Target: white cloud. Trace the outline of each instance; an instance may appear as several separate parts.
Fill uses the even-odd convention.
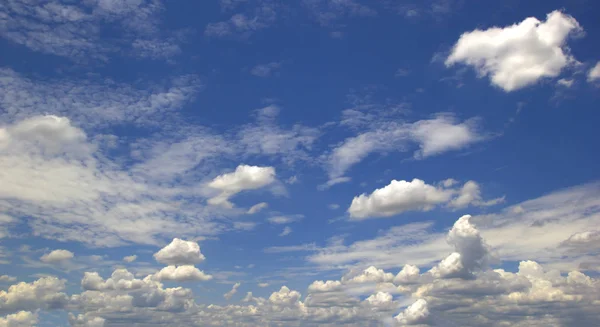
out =
[[[269,283],[259,283],[258,286],[262,288],[268,287],[269,285]]]
[[[193,265],[205,261],[205,256],[201,253],[200,248],[197,242],[182,240],[178,238],[174,238],[171,243],[166,246],[154,254],[155,261],[168,265]]]
[[[411,181],[402,181],[393,180],[385,187],[375,190],[369,195],[364,193],[354,198],[348,210],[351,218],[358,219],[364,219],[372,217],[386,217],[396,215],[408,211],[427,211],[432,209],[439,205],[445,204],[452,208],[463,208],[470,205],[475,206],[488,206],[495,205],[504,201],[504,197],[494,199],[486,201],[482,200],[479,184],[473,181],[468,181],[459,189],[449,188],[457,182],[451,179],[440,182],[439,185],[430,185],[419,179],[414,179]]]
[[[227,20],[208,24],[204,31],[204,35],[211,37],[223,37],[234,36],[242,38],[247,38],[256,32],[270,26],[276,22],[277,16],[276,6],[272,3],[262,1],[248,13],[239,13],[232,16]]]
[[[340,281],[336,281],[330,280],[324,281],[320,280],[316,280],[311,284],[309,285],[308,290],[310,292],[328,292],[340,290],[342,288],[342,284]]]
[[[223,295],[225,299],[230,300],[232,296],[236,294],[238,289],[241,285],[242,284],[238,282],[233,285],[232,289]]]
[[[269,62],[271,63],[264,64],[260,64],[253,67],[250,71],[251,74],[258,77],[269,77],[273,75],[278,73],[277,71],[279,70],[281,66],[281,62]]]
[[[234,172],[228,173],[216,177],[207,185],[211,188],[222,191],[220,194],[208,200],[209,203],[213,205],[219,205],[227,207],[232,207],[233,205],[228,199],[241,191],[252,190],[260,188],[275,182],[275,169],[272,167],[263,167],[244,165],[239,165]]]
[[[40,259],[42,262],[51,264],[65,262],[73,258],[74,254],[71,252],[67,250],[61,249],[56,249],[58,250],[54,250],[49,253],[43,255]]]
[[[9,286],[8,291],[0,290],[0,313],[20,311],[27,311],[40,309],[57,308],[62,308],[67,304],[68,298],[66,294],[61,292],[65,289],[65,281],[57,279],[56,277],[43,277],[31,283],[22,282]]]
[[[453,116],[449,114],[439,114],[435,117],[410,123],[372,122],[368,124],[370,130],[346,139],[339,145],[333,149],[326,159],[327,170],[331,181],[347,181],[343,175],[352,166],[360,162],[372,153],[388,152],[393,151],[405,152],[410,150],[412,145],[418,146],[419,150],[414,153],[414,158],[421,159],[450,151],[461,150],[475,143],[487,139],[478,131],[478,119],[472,119],[460,122]]]
[[[268,203],[264,202],[261,202],[252,206],[252,207],[248,209],[247,214],[254,214],[259,212],[263,210],[264,209],[268,208]]]
[[[401,313],[395,317],[397,322],[403,325],[415,325],[427,323],[429,319],[430,315],[428,308],[427,301],[419,299],[408,307]]]
[[[570,88],[574,83],[574,79],[570,79],[562,78],[557,81],[557,85],[567,88]]]
[[[477,120],[473,119],[460,123],[451,115],[439,115],[433,119],[427,120],[422,120],[412,124],[410,132],[412,139],[419,144],[420,150],[414,154],[416,158],[424,158],[435,155],[454,150],[460,150],[472,144],[483,140],[484,138],[477,130]]]
[[[287,227],[284,227],[283,231],[278,235],[281,237],[286,236],[292,233],[292,228],[288,226],[286,226]]]
[[[159,281],[207,281],[213,279],[213,276],[205,274],[204,272],[193,266],[189,265],[183,265],[181,266],[168,266],[160,270],[160,271],[153,275],[153,279],[154,278]]]
[[[393,282],[396,284],[409,284],[414,283],[419,279],[420,273],[420,269],[416,266],[408,264],[406,264],[402,269],[394,278]]]
[[[448,66],[458,63],[463,63],[476,69],[480,76],[490,76],[492,84],[497,86],[508,92],[523,88],[534,84],[543,78],[556,77],[561,73],[562,69],[576,62],[565,44],[569,35],[582,31],[577,21],[572,17],[559,11],[553,11],[547,15],[546,21],[541,21],[533,17],[527,18],[521,22],[504,28],[494,27],[484,30],[476,30],[462,34],[444,63]]]
[[[587,80],[590,82],[596,81],[596,80],[600,79],[600,62],[597,62],[595,66],[590,69],[587,76]]]
[[[169,36],[169,32],[159,29],[159,13],[163,7],[161,1],[88,1],[78,2],[48,1],[32,1],[25,3],[9,0],[0,9],[0,14],[6,19],[0,30],[0,36],[10,41],[28,48],[33,51],[65,57],[83,63],[93,60],[108,61],[109,56],[119,54],[148,56],[149,52],[153,53],[158,50],[148,46],[142,54],[135,51],[140,46],[140,42],[152,43],[159,48],[165,48],[168,43],[168,49],[161,49],[162,55],[153,57],[169,57],[178,53],[170,48],[178,48],[177,38]],[[110,30],[115,30],[119,33],[111,38],[104,38],[103,35]]]
[[[123,259],[123,261],[130,263],[135,261],[137,259],[137,255],[132,255],[128,256],[125,256]]]
[[[427,184],[423,181],[418,179],[413,179],[411,182],[392,180],[389,185],[374,191],[369,195],[363,194],[354,198],[348,210],[351,217],[357,219],[364,219],[369,217],[386,216],[390,216],[411,210],[420,210],[425,211],[430,210],[437,205],[447,202],[454,193],[450,190],[440,188]]]
[[[447,205],[454,208],[463,208],[469,205],[480,206],[489,206],[496,205],[503,202],[506,198],[502,197],[485,201],[482,200],[480,186],[476,182],[472,181],[467,181],[462,187],[459,191],[458,196],[451,200]]]
[[[69,323],[74,327],[104,327],[105,325],[106,320],[104,318],[100,317],[96,317],[80,314],[76,316],[71,313],[69,313]]]
[[[19,311],[19,312],[7,315],[6,317],[0,317],[0,327],[31,327],[38,323],[38,319],[36,314],[28,311]]]
[[[296,222],[304,218],[304,216],[302,215],[289,215],[285,216],[277,216],[271,217],[267,219],[270,223],[275,224],[287,224],[291,223]]]

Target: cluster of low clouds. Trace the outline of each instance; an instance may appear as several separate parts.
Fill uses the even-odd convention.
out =
[[[445,258],[430,265],[415,265],[407,263],[391,271],[371,266],[364,269],[353,269],[336,280],[316,280],[308,286],[305,295],[284,285],[265,298],[253,296],[249,291],[240,304],[208,305],[197,303],[191,290],[183,287],[165,287],[161,281],[206,281],[201,278],[178,278],[193,275],[174,272],[181,267],[192,267],[205,259],[196,243],[177,239],[153,255],[160,264],[179,265],[168,274],[163,269],[140,280],[125,268],[116,269],[109,278],[103,279],[97,272],[86,272],[81,282],[82,293],[65,294],[65,281],[54,277],[43,277],[30,283],[23,282],[10,286],[7,291],[0,291],[0,309],[2,326],[31,326],[39,320],[39,309],[50,311],[67,311],[72,326],[112,326],[159,323],[171,326],[251,326],[275,324],[290,326],[437,326],[447,324],[466,326],[590,326],[600,318],[596,308],[600,298],[600,281],[577,270],[571,270],[564,274],[557,270],[547,268],[535,261],[525,260],[519,262],[516,272],[490,268],[495,252],[473,222],[473,217],[466,215],[459,218],[446,234]],[[236,283],[224,296],[228,301],[237,293],[242,283]]]

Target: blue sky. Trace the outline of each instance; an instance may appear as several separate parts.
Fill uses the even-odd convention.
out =
[[[490,2],[443,0],[414,1],[306,0],[296,2],[236,0],[187,1],[135,0],[36,1],[7,0],[0,7],[0,326],[590,326],[600,318],[592,303],[599,300],[600,190],[596,128],[600,79],[598,4],[592,1]]]

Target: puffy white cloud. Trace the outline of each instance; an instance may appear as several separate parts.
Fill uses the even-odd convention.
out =
[[[396,284],[409,284],[417,282],[419,278],[420,274],[420,269],[416,266],[408,264],[406,264],[402,269],[394,278],[393,282]]]
[[[340,290],[343,284],[339,281],[335,281],[331,280],[324,281],[320,280],[315,280],[310,286],[309,284],[308,291],[311,292],[327,292]]]
[[[374,294],[373,294],[364,300],[370,305],[376,307],[387,307],[393,305],[393,297],[390,293],[384,292],[378,292]]]
[[[144,286],[144,280],[136,279],[133,274],[126,269],[122,268],[114,270],[110,278],[105,280],[96,272],[85,272],[81,282],[82,288],[86,290],[98,291],[111,290],[128,290],[139,289]]]
[[[290,306],[294,306],[298,304],[301,297],[301,295],[298,291],[292,290],[285,286],[282,286],[280,290],[271,294],[268,300],[273,304],[277,306],[281,306],[283,307]]]
[[[419,299],[408,307],[402,312],[395,317],[395,320],[402,325],[414,325],[423,324],[429,322],[430,314],[427,301],[423,299]]]
[[[264,209],[268,208],[268,203],[264,202],[261,202],[252,206],[252,207],[248,209],[247,214],[254,214],[259,212],[263,210]]]
[[[58,250],[54,250],[49,253],[43,255],[40,259],[42,262],[51,264],[54,263],[58,263],[67,261],[73,258],[74,254],[70,251],[62,249],[56,249]]]
[[[233,285],[232,289],[223,295],[225,299],[230,300],[232,296],[236,294],[238,289],[241,285],[242,284],[238,282]],[[253,293],[250,293],[250,297],[251,295]]]
[[[208,200],[210,204],[228,207],[232,207],[233,205],[229,200],[230,197],[242,191],[257,189],[265,186],[275,181],[275,169],[272,167],[263,167],[244,165],[239,165],[234,172],[228,173],[216,177],[207,185],[211,188],[222,191],[219,195]]]
[[[258,286],[262,288],[268,287],[270,284],[268,283],[258,283]]]
[[[193,265],[205,261],[205,256],[201,253],[200,248],[197,242],[182,240],[178,238],[174,238],[171,243],[166,246],[154,254],[155,261],[168,265]]]
[[[492,84],[497,86],[508,92],[532,85],[542,78],[558,76],[564,67],[576,62],[565,45],[568,36],[582,30],[577,21],[572,17],[559,11],[553,11],[547,15],[545,22],[532,17],[527,18],[521,22],[504,28],[494,27],[484,30],[476,30],[462,34],[444,63],[448,66],[458,63],[463,63],[476,69],[480,76],[490,76]]]
[[[457,220],[448,234],[447,240],[449,244],[454,246],[456,252],[452,253],[446,258],[436,267],[432,271],[433,275],[438,275],[442,277],[455,277],[468,278],[472,277],[474,273],[482,269],[487,263],[489,259],[489,250],[478,230],[470,223],[471,215],[466,215],[461,217]]]
[[[381,269],[379,269],[373,266],[370,266],[359,273],[355,275],[351,273],[343,278],[342,281],[349,283],[382,283],[389,282],[393,281],[394,277],[393,273],[388,273]]]
[[[452,191],[427,184],[423,181],[418,179],[414,179],[411,181],[403,181],[392,180],[389,185],[374,191],[369,195],[363,194],[354,198],[348,210],[351,217],[358,219],[362,219],[370,217],[386,216],[390,216],[411,210],[418,210],[427,211],[439,204],[447,202],[451,197],[453,193]]]
[[[153,279],[154,278],[159,281],[207,281],[212,279],[213,277],[204,273],[204,272],[193,266],[189,265],[184,265],[182,266],[168,266],[160,270],[160,271],[153,275]]]
[[[38,319],[36,314],[28,311],[20,311],[14,314],[10,314],[5,317],[0,317],[0,327],[31,327],[38,323]]]
[[[64,307],[68,300],[67,294],[60,292],[65,289],[65,281],[54,277],[43,277],[31,283],[22,282],[9,286],[8,291],[0,290],[0,313],[19,311],[26,311],[40,309],[55,309]]]
[[[504,201],[504,197],[494,199],[486,201],[482,200],[480,185],[473,181],[467,181],[460,189],[450,188],[457,182],[452,179],[443,181],[437,185],[430,185],[419,179],[413,179],[412,181],[396,180],[392,180],[389,185],[374,191],[369,195],[363,194],[354,198],[348,210],[351,217],[357,219],[363,219],[373,217],[384,217],[391,216],[408,211],[427,211],[432,209],[438,205],[445,204],[449,207],[454,208],[463,208],[470,205],[475,206],[488,206],[495,205]]]
[[[589,70],[587,76],[587,80],[590,82],[596,81],[596,80],[600,79],[600,62],[597,62],[596,65]]]

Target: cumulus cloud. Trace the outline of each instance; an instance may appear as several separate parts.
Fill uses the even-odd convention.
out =
[[[392,180],[389,185],[375,190],[370,194],[362,194],[354,198],[348,210],[351,218],[358,219],[364,219],[372,217],[386,217],[396,215],[408,211],[428,211],[439,205],[445,204],[452,208],[463,208],[470,205],[475,206],[488,206],[495,205],[503,201],[505,197],[484,201],[482,200],[480,188],[479,184],[473,181],[468,181],[459,189],[449,188],[457,182],[453,180],[443,181],[437,185],[430,185],[419,179],[413,179],[412,181],[396,180]]]
[[[394,278],[393,282],[396,284],[409,284],[414,283],[419,279],[420,273],[420,269],[416,266],[408,264],[406,264],[402,269]]]
[[[38,319],[36,314],[28,311],[20,311],[14,314],[10,314],[5,317],[0,317],[0,327],[31,327],[38,323]]]
[[[54,250],[49,253],[43,255],[40,259],[42,262],[51,264],[56,263],[65,262],[73,258],[74,254],[70,251],[61,249],[56,249],[58,250]]]
[[[68,296],[62,292],[65,288],[65,280],[61,280],[55,277],[44,277],[30,283],[21,282],[10,286],[7,291],[0,290],[0,313],[20,311],[30,311],[40,309],[55,309],[62,308],[68,303]]]
[[[229,300],[236,294],[238,289],[241,285],[242,284],[238,282],[233,285],[232,289],[223,295],[225,299]]]
[[[174,238],[172,242],[154,254],[155,261],[168,265],[192,265],[197,264],[205,260],[205,256],[201,253],[200,248],[197,242],[182,240],[178,238]]]
[[[74,327],[104,327],[106,320],[101,317],[97,317],[81,314],[75,315],[69,312],[69,323]]]
[[[389,185],[374,191],[369,195],[363,194],[354,198],[348,210],[351,217],[358,219],[362,219],[374,216],[390,216],[410,210],[421,210],[425,211],[430,210],[437,205],[449,201],[452,195],[452,191],[440,188],[427,184],[423,181],[418,179],[414,179],[411,181],[403,181],[392,180]]]
[[[219,205],[227,207],[232,207],[233,205],[228,199],[241,191],[257,189],[273,183],[275,180],[275,169],[272,167],[263,167],[244,165],[239,165],[234,172],[228,173],[216,177],[207,185],[211,188],[222,191],[220,194],[208,200],[209,203],[213,205]]]
[[[429,319],[430,315],[426,301],[422,299],[419,299],[408,307],[405,310],[395,317],[395,320],[402,325],[415,325],[427,323]]]
[[[568,48],[565,44],[569,36],[582,31],[578,22],[571,16],[559,11],[554,11],[548,14],[545,21],[541,21],[534,17],[527,18],[521,22],[505,27],[494,27],[484,30],[476,30],[462,34],[445,62],[448,67],[458,63],[463,63],[473,67],[480,76],[489,76],[492,84],[499,87],[508,92],[520,89],[534,84],[543,78],[557,77],[565,67],[576,63]]]
[[[162,269],[152,276],[157,280],[160,281],[207,281],[212,279],[213,277],[204,273],[204,272],[193,266],[189,265],[184,265],[182,266],[168,266]]]
[[[600,79],[600,63],[599,61],[596,65],[589,70],[587,75],[587,79],[589,82],[598,81],[596,80]]]

